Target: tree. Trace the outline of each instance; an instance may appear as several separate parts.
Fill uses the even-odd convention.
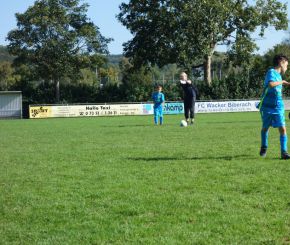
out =
[[[0,45],[0,62],[5,61],[12,62],[14,58],[13,56],[9,55],[8,51],[6,46],[4,46]]]
[[[137,66],[146,63],[152,63],[161,66],[171,63],[176,63],[190,69],[200,66],[199,62],[201,62],[204,68],[204,79],[210,86],[211,82],[211,61],[214,50],[220,44],[224,44],[229,45],[232,56],[242,55],[241,59],[246,62],[250,55],[257,47],[250,35],[260,26],[260,34],[262,37],[266,28],[271,25],[278,30],[287,28],[287,20],[286,5],[276,0],[257,0],[254,5],[250,4],[248,0],[185,0],[181,1],[171,0],[146,0],[142,1],[134,0],[130,0],[128,4],[124,3],[120,4],[120,12],[118,16],[119,21],[130,30],[134,36],[133,39],[124,44],[125,55],[132,58]]]
[[[276,54],[281,54],[286,55],[289,59],[290,57],[290,42],[288,41],[283,42],[283,43],[276,45],[271,49],[264,55],[264,67],[265,67],[264,71],[270,67],[274,66],[273,65],[273,59]],[[290,81],[290,77],[289,70],[283,75],[283,79],[287,80],[285,81]],[[290,89],[286,86],[282,89],[284,90],[284,94],[286,94],[286,96],[290,96]]]
[[[6,61],[2,62],[0,62],[0,90],[9,90],[10,86],[14,84],[20,77],[16,75],[12,74],[14,73],[14,71],[10,62]]]
[[[151,72],[149,67],[145,66],[140,66],[142,67],[137,68],[132,65],[128,59],[124,58],[119,63],[120,70],[122,74],[122,82],[120,86],[121,98],[131,102],[137,102],[146,101],[150,99],[153,88],[153,84]]]
[[[99,76],[104,83],[105,85],[112,84],[117,84],[121,81],[119,81],[120,70],[118,66],[116,65],[110,64],[109,66],[105,67],[99,69]]]
[[[96,75],[95,71],[90,70],[92,69],[85,68],[87,69],[83,69],[81,70],[82,76],[82,77],[79,81],[79,83],[89,85],[95,85],[99,86],[100,83],[99,82],[96,76]]]
[[[34,74],[36,78],[51,81],[55,84],[56,94],[56,101],[59,102],[59,86],[60,80],[64,77],[71,77],[75,78],[81,75],[81,68],[92,68],[104,62],[104,58],[100,55],[108,53],[107,48],[107,43],[112,39],[107,39],[101,35],[97,26],[89,20],[86,15],[88,4],[79,4],[80,0],[37,0],[31,8],[30,6],[24,14],[16,13],[17,23],[17,29],[10,31],[7,38],[9,42],[8,49],[11,54],[17,56],[13,64],[27,64]]]

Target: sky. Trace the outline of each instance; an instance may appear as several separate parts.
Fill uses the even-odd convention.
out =
[[[119,5],[123,2],[128,2],[128,0],[83,0],[91,6],[89,6],[87,15],[100,29],[101,34],[107,38],[113,38],[114,40],[108,46],[110,54],[123,54],[123,49],[122,44],[127,41],[129,41],[132,37],[131,33],[116,19],[116,16],[119,12]],[[1,0],[0,17],[0,45],[6,45],[9,43],[5,40],[9,31],[16,28],[16,22],[15,13],[24,13],[28,7],[34,5],[34,0]],[[271,28],[266,31],[265,35],[262,39],[255,34],[252,36],[259,39],[256,42],[259,48],[258,54],[263,54],[276,45],[280,43],[290,35],[290,34],[284,31],[276,31],[275,29]],[[218,51],[224,51],[225,47],[219,47]],[[287,12],[290,19],[290,5]]]

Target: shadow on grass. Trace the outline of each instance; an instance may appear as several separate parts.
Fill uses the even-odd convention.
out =
[[[146,162],[155,161],[168,161],[175,160],[173,161],[184,160],[221,160],[230,161],[240,159],[246,159],[244,160],[251,159],[255,159],[258,157],[254,157],[249,155],[237,155],[233,156],[214,156],[196,157],[137,157],[127,158],[128,160],[141,161],[148,161]]]
[[[106,127],[110,128],[114,127],[113,128],[119,127],[120,128],[135,127],[151,127],[155,125],[143,124],[137,124],[135,125],[102,125],[102,127]]]
[[[114,128],[118,127],[121,128],[138,127],[152,127],[157,128],[161,126],[159,125],[157,125],[157,126],[152,123],[153,124],[140,124],[116,125],[101,125],[101,127],[110,128]],[[203,122],[203,124],[217,124],[215,125],[222,124],[233,124],[240,123],[244,124],[261,122],[258,120],[254,121],[254,120],[252,121],[245,121],[225,122],[227,121],[219,122]],[[180,128],[179,122],[175,123],[166,123],[160,127],[175,126]],[[191,126],[189,127],[195,127],[193,126],[195,125]]]
[[[262,121],[260,120],[251,120],[247,121],[228,121],[212,122],[204,122],[204,124],[230,124],[245,123],[245,124],[252,123],[256,123]]]

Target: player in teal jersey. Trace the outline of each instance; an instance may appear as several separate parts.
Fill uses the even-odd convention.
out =
[[[268,144],[268,137],[269,127],[278,128],[280,133],[280,137],[281,159],[290,159],[290,156],[287,151],[287,136],[285,123],[284,108],[284,103],[282,97],[282,85],[290,85],[287,81],[283,80],[281,74],[284,74],[286,72],[288,64],[288,58],[284,55],[276,55],[273,60],[274,68],[268,70],[265,78],[264,85],[264,90],[261,101],[259,107],[261,115],[262,121],[261,139],[261,143],[260,156],[265,157],[267,152]]]
[[[156,91],[154,93],[153,91],[152,97],[154,104],[154,121],[155,125],[158,125],[158,118],[160,121],[160,125],[164,124],[163,123],[163,104],[165,101],[165,97],[163,93],[162,92],[162,86],[158,85],[155,87]]]

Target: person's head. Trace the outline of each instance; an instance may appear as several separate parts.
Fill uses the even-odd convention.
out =
[[[161,92],[162,90],[162,86],[161,85],[157,85],[156,84],[155,89],[157,92]]]
[[[279,68],[282,74],[283,72],[283,75],[286,71],[288,66],[288,57],[284,55],[280,54],[276,55],[275,55],[273,59],[273,64],[275,68]]]
[[[180,75],[180,80],[185,80],[183,81],[187,80],[187,74],[184,72],[183,71]]]

